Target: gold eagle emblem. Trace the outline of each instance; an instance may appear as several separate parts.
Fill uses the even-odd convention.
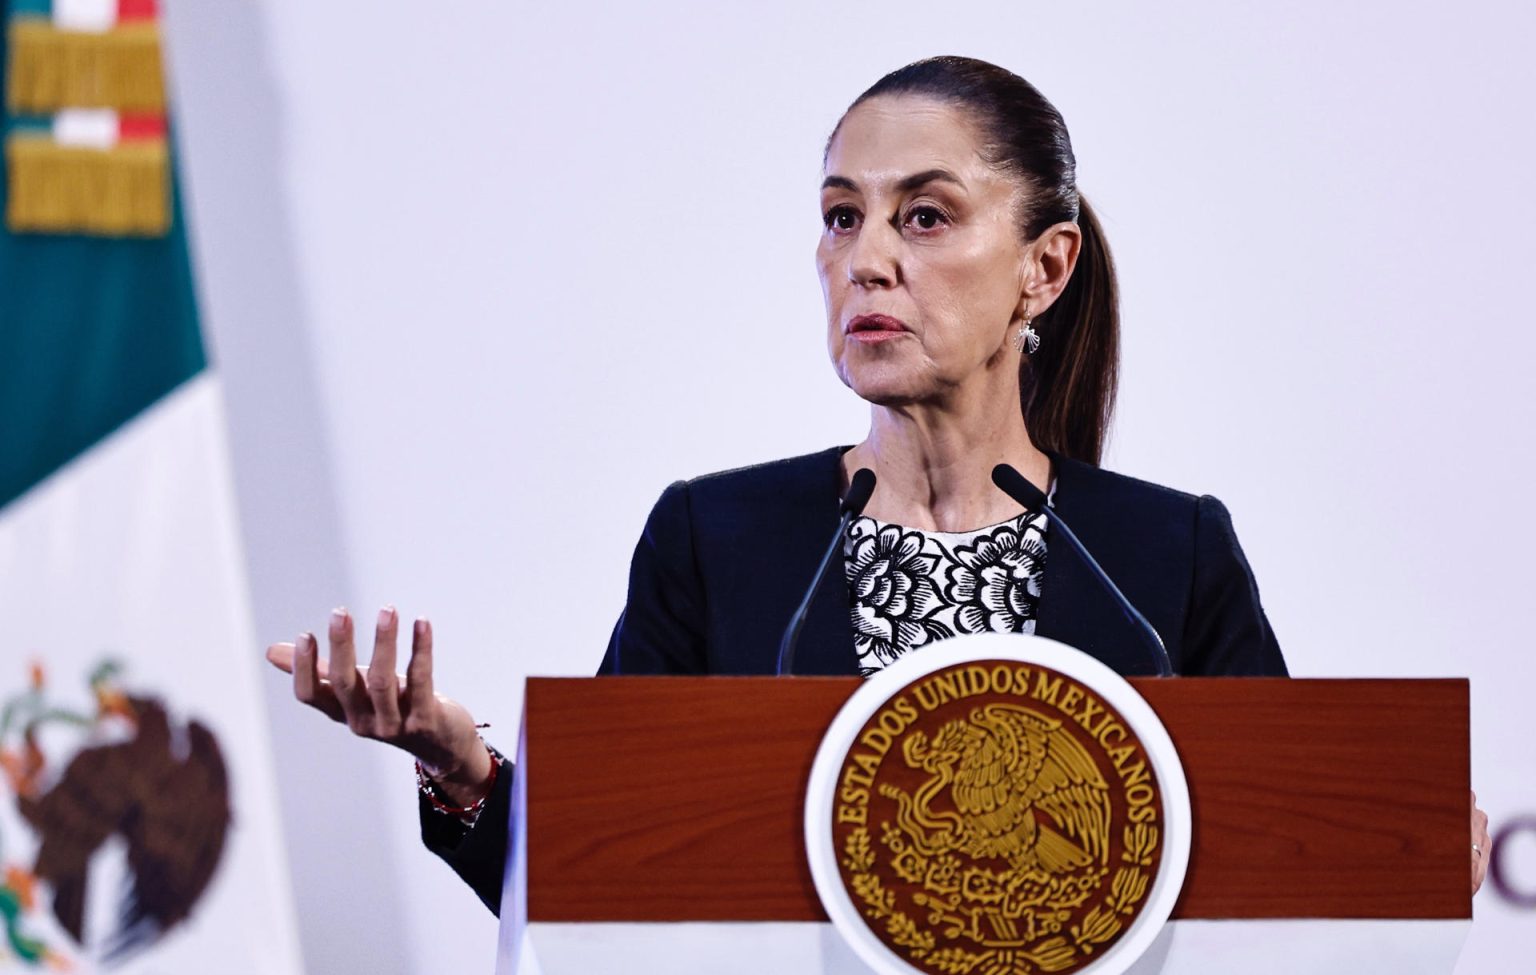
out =
[[[1019,705],[991,704],[973,711],[967,719],[946,722],[930,740],[919,730],[905,740],[902,754],[908,766],[930,773],[930,778],[910,796],[888,786],[899,807],[897,823],[917,848],[931,855],[956,850],[970,857],[1004,859],[1013,870],[1061,874],[1096,865],[1102,867],[1107,859],[1110,810],[1107,784],[1085,749],[1056,720]],[[947,790],[954,810],[935,810],[931,804]]]
[[[1160,844],[1156,783],[1146,768],[1139,742],[1116,710],[1084,688],[1041,668],[1014,674],[971,666],[936,672],[892,698],[865,725],[843,762],[835,832],[844,884],[881,941],[925,972],[946,975],[1024,975],[1075,971],[1099,956],[1135,919],[1157,867]]]

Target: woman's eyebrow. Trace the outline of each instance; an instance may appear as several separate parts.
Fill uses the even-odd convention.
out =
[[[930,182],[938,181],[952,183],[963,188],[964,184],[959,178],[947,170],[940,168],[936,168],[920,172],[907,177],[900,181],[896,186],[897,192],[906,193],[915,190]]]
[[[950,171],[940,168],[936,168],[919,172],[904,178],[896,184],[895,189],[900,193],[910,192],[934,181],[948,182],[963,187],[964,183]],[[856,192],[860,189],[854,180],[841,176],[833,175],[825,178],[822,184],[822,189],[838,188]]]

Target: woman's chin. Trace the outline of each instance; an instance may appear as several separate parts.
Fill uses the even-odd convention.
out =
[[[932,398],[940,390],[934,364],[925,357],[912,354],[872,356],[862,349],[845,349],[836,361],[836,370],[845,384],[862,399],[873,404],[885,406],[903,406]]]
[[[929,391],[910,376],[892,375],[845,375],[844,380],[851,390],[862,399],[874,405],[893,407],[910,405],[926,398]]]

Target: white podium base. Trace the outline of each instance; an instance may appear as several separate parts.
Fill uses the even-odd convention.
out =
[[[830,923],[532,923],[524,929],[516,960],[506,951],[498,960],[497,975],[630,975],[663,971],[672,975],[784,975],[880,975],[856,957]],[[1126,975],[1202,975],[1238,971],[1248,975],[1373,975],[1447,975],[1453,971],[1471,921],[1337,920],[1172,921]]]

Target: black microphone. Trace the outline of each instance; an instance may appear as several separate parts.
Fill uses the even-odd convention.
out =
[[[1054,527],[1075,551],[1113,598],[1131,624],[1144,638],[1153,651],[1158,667],[1158,676],[1173,677],[1171,661],[1161,638],[1149,622],[1131,603],[1092,556],[1076,535],[1054,510],[1048,508],[1046,494],[1008,464],[999,464],[992,470],[992,478],[997,487],[1030,511],[1046,511]]]
[[[817,569],[806,593],[782,637],[779,649],[776,676],[792,672],[795,645],[812,601],[833,558],[842,547],[844,536],[851,521],[861,513],[871,497],[876,485],[876,476],[868,468],[860,468],[851,476],[849,488],[843,500],[838,528]]]

